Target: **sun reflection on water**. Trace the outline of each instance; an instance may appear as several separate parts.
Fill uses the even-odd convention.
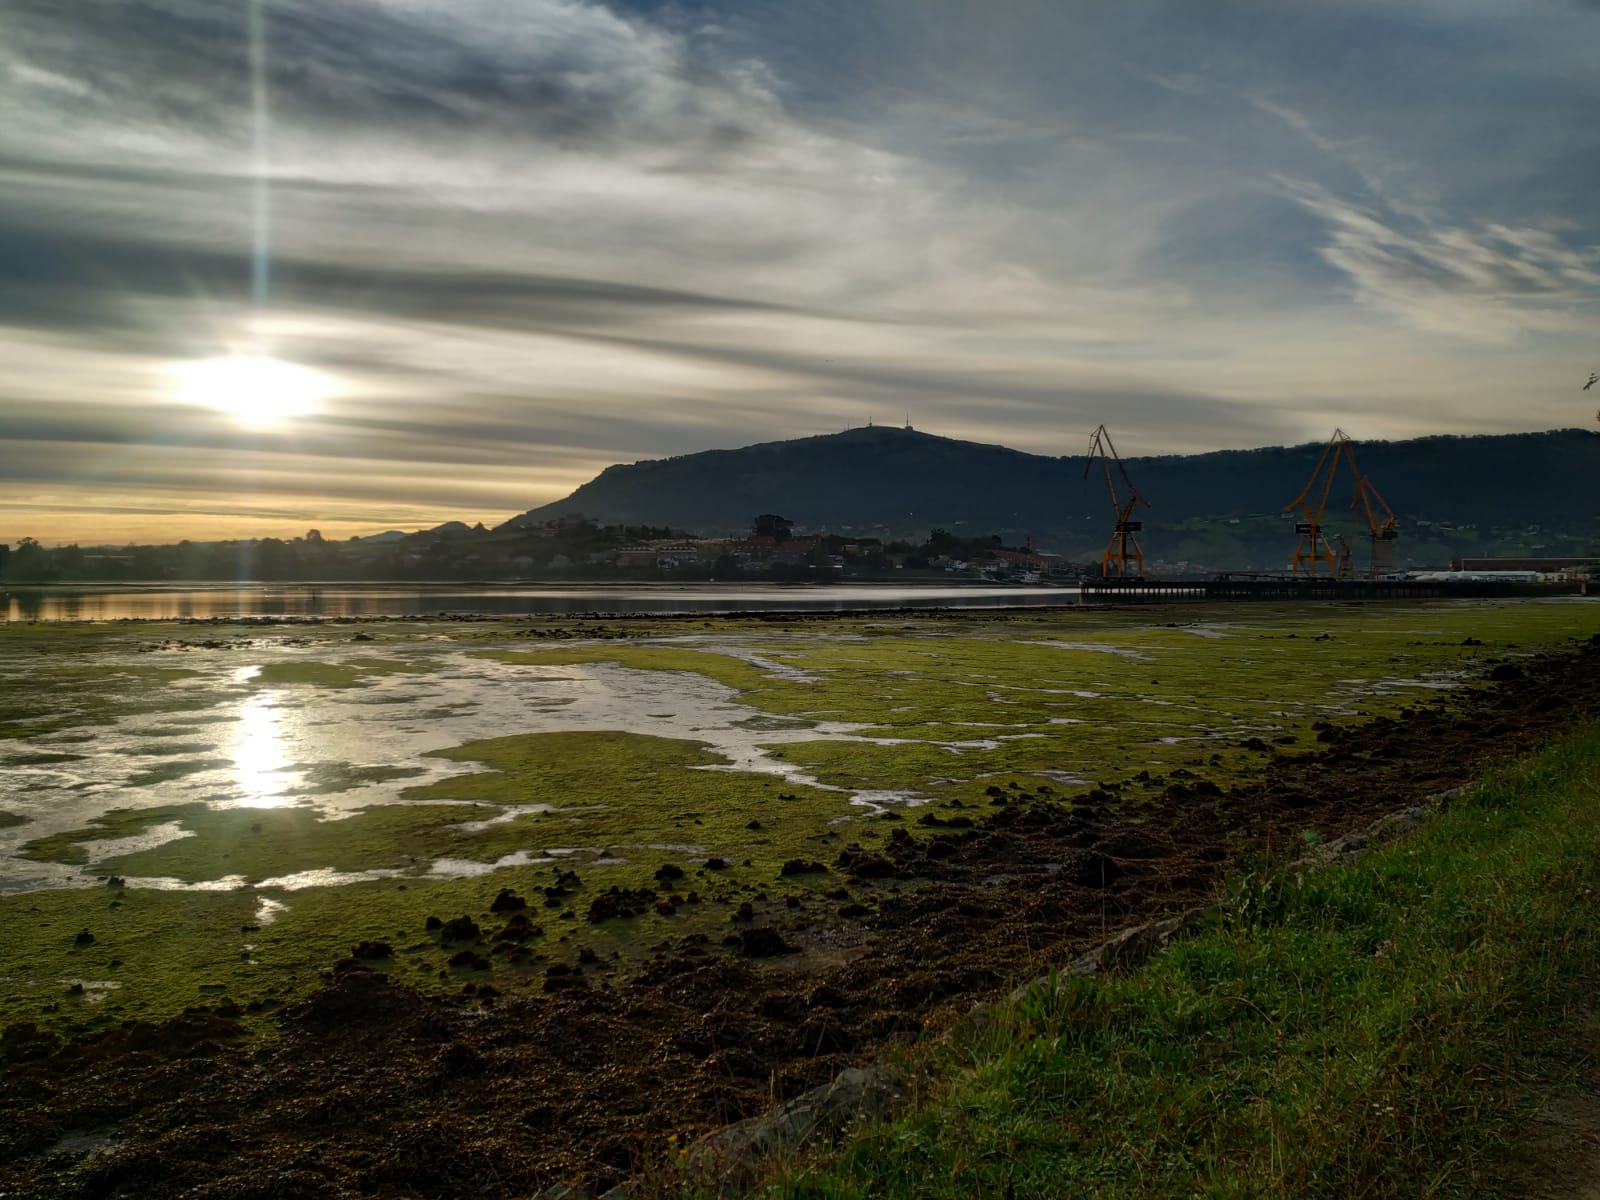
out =
[[[285,793],[291,780],[288,770],[291,764],[285,752],[276,691],[266,690],[251,695],[241,706],[237,741],[232,752],[234,769],[239,792],[237,802],[244,807],[275,808],[286,805]]]

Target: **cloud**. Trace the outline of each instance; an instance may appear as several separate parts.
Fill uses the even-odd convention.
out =
[[[329,512],[435,502],[461,516],[455,473],[490,481],[470,495],[517,512],[613,462],[911,417],[920,428],[1059,454],[1102,418],[1144,453],[1322,437],[1335,414],[1360,415],[1368,435],[1564,423],[1563,398],[1536,390],[1510,414],[1502,401],[1508,381],[1590,369],[1600,234],[1594,207],[1595,14],[1579,7],[1347,0],[1267,12],[1254,3],[1109,5],[1056,0],[795,0],[780,6],[539,0],[267,0],[268,139],[259,161],[253,136],[246,5],[205,0],[0,0],[0,346],[0,458],[62,502],[135,487],[178,498],[247,478],[308,503],[293,464],[326,481]],[[339,384],[326,409],[285,436],[246,443],[215,415],[172,408],[171,368],[185,358],[266,350],[320,367]],[[256,179],[268,181],[272,278],[266,305],[251,302]]]
[[[1348,277],[1360,302],[1391,313],[1418,327],[1464,338],[1508,342],[1527,332],[1579,332],[1592,323],[1600,280],[1600,246],[1573,245],[1564,240],[1561,230],[1507,226],[1493,222],[1471,227],[1388,214],[1338,199],[1317,188],[1300,187],[1300,202],[1327,222],[1329,236],[1319,253]]]

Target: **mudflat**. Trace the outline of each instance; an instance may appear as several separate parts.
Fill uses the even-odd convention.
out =
[[[241,904],[249,925],[263,898],[316,914],[323,934],[303,940],[305,985],[257,990],[208,959],[195,968],[219,990],[147,1009],[76,1009],[84,992],[39,1002],[33,1015],[13,993],[0,1049],[8,1085],[0,1095],[0,1190],[40,1196],[527,1195],[557,1181],[602,1186],[661,1164],[694,1135],[762,1109],[940,1028],[982,998],[1064,962],[1123,927],[1208,900],[1224,878],[1473,779],[1600,711],[1600,642],[1591,608],[1573,606],[1529,624],[1526,611],[1405,609],[1271,619],[1242,612],[1256,633],[1204,624],[1152,636],[1125,617],[1093,632],[984,618],[890,630],[829,626],[851,637],[814,646],[772,638],[718,659],[727,684],[775,718],[869,726],[864,709],[918,706],[892,737],[761,743],[764,753],[814,748],[802,782],[779,764],[764,774],[773,794],[743,806],[728,792],[704,797],[743,818],[659,817],[706,840],[507,866],[462,880],[431,881],[421,869],[337,887],[170,892],[184,903]],[[977,698],[1002,717],[1015,688],[1052,707],[1023,733],[1061,729],[1063,741],[950,739],[948,725],[973,719],[909,672],[908,650],[989,678]],[[503,802],[506,778],[547,769],[525,744],[466,744],[450,752],[492,770],[380,784],[430,789],[390,809],[422,808],[463,786]],[[135,906],[143,889],[40,889],[5,898],[7,922],[50,916],[50,905]],[[1192,729],[1150,728],[1128,695],[1137,671],[1142,690],[1177,672],[1197,714]],[[634,762],[639,788],[729,771],[670,745],[671,753]],[[192,836],[129,853],[147,854],[246,832],[164,812],[163,823],[192,821]],[[117,935],[83,926],[91,941],[62,950],[100,968]],[[1064,654],[1096,661],[1094,688],[1053,677]],[[550,662],[614,654],[614,647],[562,643]],[[1090,707],[1110,697],[1105,725],[1072,740]],[[1226,673],[1267,649],[1276,675]],[[55,916],[57,942],[72,941],[83,906]],[[333,915],[351,887],[363,890],[345,923]],[[821,678],[826,703],[788,698]],[[211,870],[204,855],[174,861],[198,878]],[[700,653],[629,642],[631,655]],[[694,671],[672,657],[633,671]],[[433,825],[387,832],[429,844]],[[56,861],[71,857],[72,830],[53,843]],[[598,741],[583,751],[598,762],[620,749]],[[493,645],[494,662],[537,653]],[[788,832],[761,847],[769,820]],[[1399,687],[1423,675],[1451,686]],[[915,776],[930,753],[943,773]],[[837,711],[870,685],[884,692]],[[1333,697],[1330,679],[1359,684]],[[1307,687],[1316,703],[1287,707]]]

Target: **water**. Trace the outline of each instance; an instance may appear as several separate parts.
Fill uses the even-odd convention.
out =
[[[0,621],[77,621],[219,619],[254,617],[373,618],[460,615],[586,614],[595,612],[690,613],[918,608],[1055,607],[1079,603],[1075,587],[935,584],[918,586],[857,584],[847,585],[679,584],[472,586],[442,585],[261,584],[179,587],[129,585],[20,588],[0,590]]]
[[[177,821],[156,823],[134,834],[83,843],[90,864],[81,868],[20,858],[21,846],[35,838],[84,827],[106,811],[202,803],[215,808],[306,807],[333,821],[369,805],[402,802],[405,788],[480,770],[481,765],[428,756],[430,751],[507,733],[619,730],[705,745],[726,761],[704,769],[749,772],[839,794],[840,813],[922,802],[918,794],[827,786],[772,751],[798,741],[838,738],[867,742],[862,726],[809,716],[774,727],[723,683],[688,672],[629,669],[610,663],[551,665],[503,663],[435,639],[383,642],[384,658],[403,661],[415,670],[367,679],[361,687],[277,686],[263,680],[264,667],[359,659],[372,653],[366,645],[271,638],[249,640],[236,652],[166,651],[87,645],[57,647],[42,675],[32,646],[0,642],[0,687],[32,687],[41,714],[73,709],[83,699],[50,687],[51,674],[94,679],[93,694],[110,705],[84,709],[81,722],[35,739],[0,741],[0,807],[26,820],[0,832],[0,893],[94,883],[96,861],[189,836]],[[290,890],[392,876],[399,871],[333,873],[310,863],[306,872],[261,883]],[[444,860],[432,867],[435,876],[483,873],[494,865]],[[140,669],[179,666],[192,674],[152,687]],[[676,637],[654,644],[685,645],[757,659],[740,648]],[[224,890],[245,885],[243,877],[227,876],[187,886]],[[137,887],[175,887],[175,879],[139,878]],[[376,769],[403,765],[399,779]],[[771,663],[774,678],[785,678],[783,665]],[[463,811],[465,824],[480,810]]]

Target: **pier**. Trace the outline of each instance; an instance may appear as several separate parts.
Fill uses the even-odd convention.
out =
[[[1219,601],[1351,601],[1450,598],[1479,598],[1581,594],[1581,583],[1536,583],[1508,580],[1337,580],[1324,578],[1260,577],[1237,578],[1224,575],[1204,580],[1085,580],[1079,588],[1083,603],[1126,604]]]

